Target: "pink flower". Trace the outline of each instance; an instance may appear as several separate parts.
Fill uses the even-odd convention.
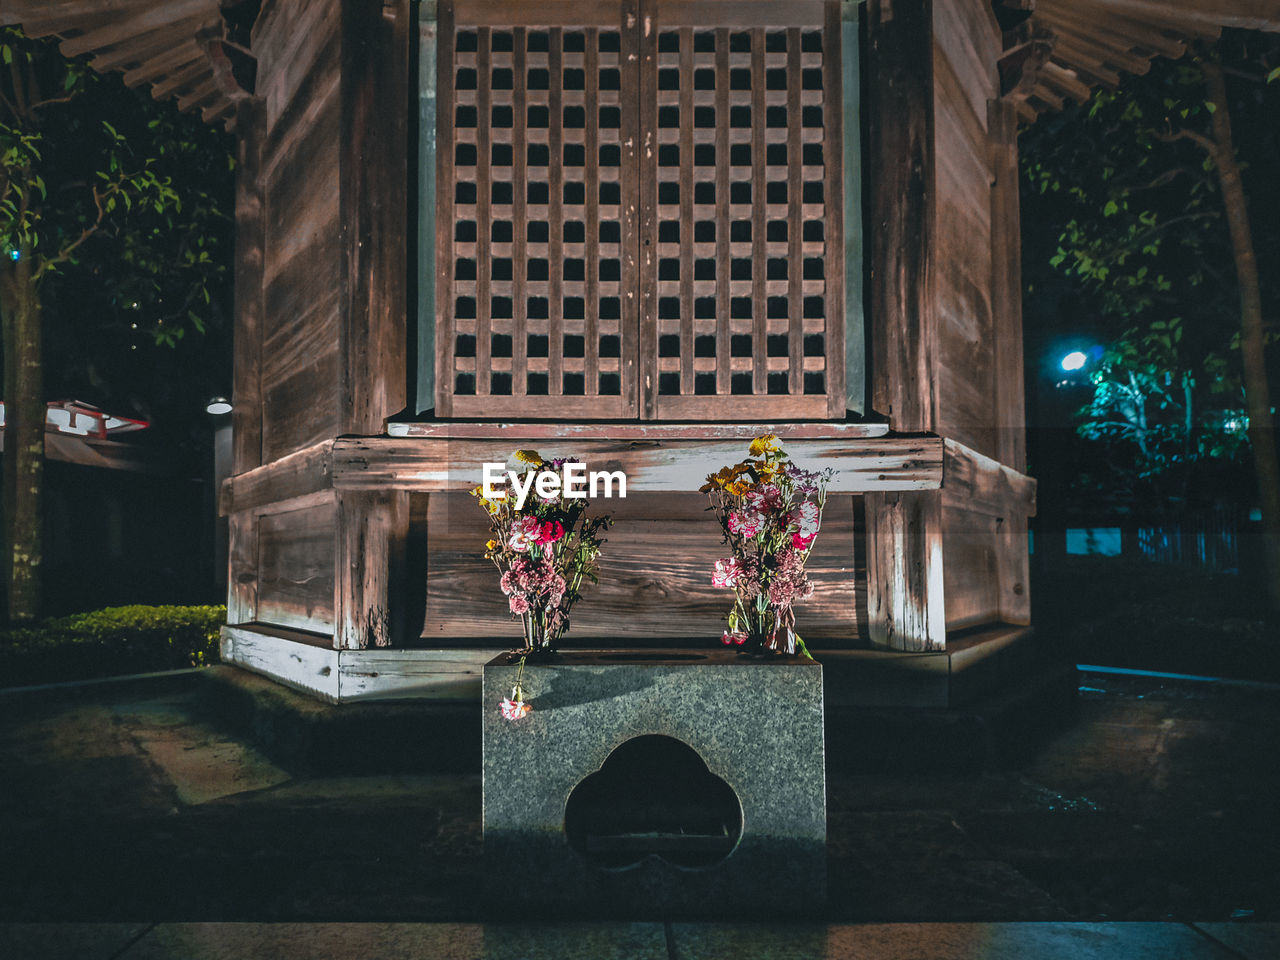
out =
[[[528,599],[521,594],[514,594],[509,597],[509,606],[512,613],[518,615],[526,614],[530,609],[530,604]]]
[[[789,528],[793,531],[798,531],[801,535],[810,539],[816,534],[820,526],[821,514],[818,504],[812,501],[803,501],[796,506],[788,516]]]
[[[539,545],[544,545],[556,542],[563,538],[565,532],[562,524],[557,521],[549,521],[540,525],[536,534],[533,540]]]
[[[717,560],[712,576],[712,585],[721,588],[731,588],[736,585],[742,573],[742,569],[736,558]]]
[[[727,630],[722,634],[722,643],[727,646],[741,646],[747,641],[747,634],[740,631],[731,632]]]
[[[758,512],[766,512],[777,507],[781,499],[781,489],[774,483],[765,483],[747,493],[744,499],[751,510]]]
[[[792,532],[792,543],[796,550],[808,550],[816,536],[816,532],[806,537],[798,532]]]
[[[519,699],[514,701],[508,698],[504,698],[500,703],[500,711],[503,718],[510,721],[519,720],[526,716],[532,709],[530,704],[526,703]]]
[[[514,521],[508,543],[512,550],[522,553],[526,552],[534,545],[541,542],[537,539],[541,531],[541,525],[537,518],[532,516],[522,516]]]
[[[732,532],[751,539],[760,533],[764,525],[764,517],[757,512],[752,511],[747,513],[731,512],[728,521],[728,527]]]

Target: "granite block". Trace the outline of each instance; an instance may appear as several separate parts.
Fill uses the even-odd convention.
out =
[[[518,667],[502,655],[485,666],[483,715],[484,841],[487,874],[493,882],[490,906],[496,911],[525,908],[532,912],[642,918],[818,914],[826,900],[826,820],[822,668],[809,660],[750,660],[729,652],[650,651],[567,652],[552,662],[526,666],[522,686],[533,711],[517,722],[502,719],[497,704],[511,692]],[[723,814],[722,834],[698,826]],[[648,766],[627,766],[644,753]],[[517,893],[504,881],[522,877]],[[614,816],[616,829],[598,829]],[[652,831],[641,825],[652,815]]]

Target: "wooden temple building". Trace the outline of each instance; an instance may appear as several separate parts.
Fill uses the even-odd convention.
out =
[[[1020,125],[1229,26],[1277,29],[1276,0],[100,0],[4,0],[0,21],[61,38],[61,48],[233,131],[238,141],[234,467],[221,501],[231,527],[230,592],[223,658],[333,701],[397,697],[478,698],[480,665],[518,636],[483,553],[487,520],[467,494],[482,464],[528,446],[629,475],[602,562],[600,583],[580,602],[568,645],[636,647],[715,644],[727,595],[709,586],[720,537],[696,489],[710,469],[739,459],[752,435],[777,432],[794,457],[839,469],[812,565],[820,590],[798,613],[800,630],[828,669],[828,702],[961,704],[985,691],[1031,648],[1027,531],[1036,492],[1025,466],[1017,131]]]

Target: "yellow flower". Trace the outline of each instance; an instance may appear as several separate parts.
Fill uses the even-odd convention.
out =
[[[734,481],[725,486],[726,491],[735,496],[743,496],[751,487],[751,485],[740,481]]]
[[[519,461],[534,466],[541,466],[544,462],[542,458],[538,452],[534,450],[526,450],[522,449],[515,452],[514,456]]]
[[[494,550],[499,546],[498,541],[491,539],[486,542],[486,549],[490,551]]]
[[[767,434],[753,440],[749,448],[749,453],[753,456],[761,456],[776,449],[777,445],[778,437],[772,434]]]

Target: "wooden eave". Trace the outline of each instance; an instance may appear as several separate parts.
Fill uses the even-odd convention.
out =
[[[1067,99],[1084,102],[1098,85],[1115,86],[1123,73],[1146,73],[1154,56],[1182,57],[1191,41],[1216,39],[1224,26],[1280,32],[1280,5],[1273,0],[997,0],[1007,7],[1032,10],[1028,21],[1006,35],[1002,68],[1003,94],[1015,103],[1021,120],[1032,123],[1042,112],[1061,109]]]
[[[174,99],[183,113],[199,109],[205,123],[223,122],[229,131],[234,127],[236,101],[250,94],[236,83],[227,61],[227,30],[222,13],[224,0],[6,0],[0,19],[0,24],[20,26],[29,37],[57,37],[65,57],[89,56],[91,66],[101,71],[120,71],[128,87],[149,86],[156,100]]]

